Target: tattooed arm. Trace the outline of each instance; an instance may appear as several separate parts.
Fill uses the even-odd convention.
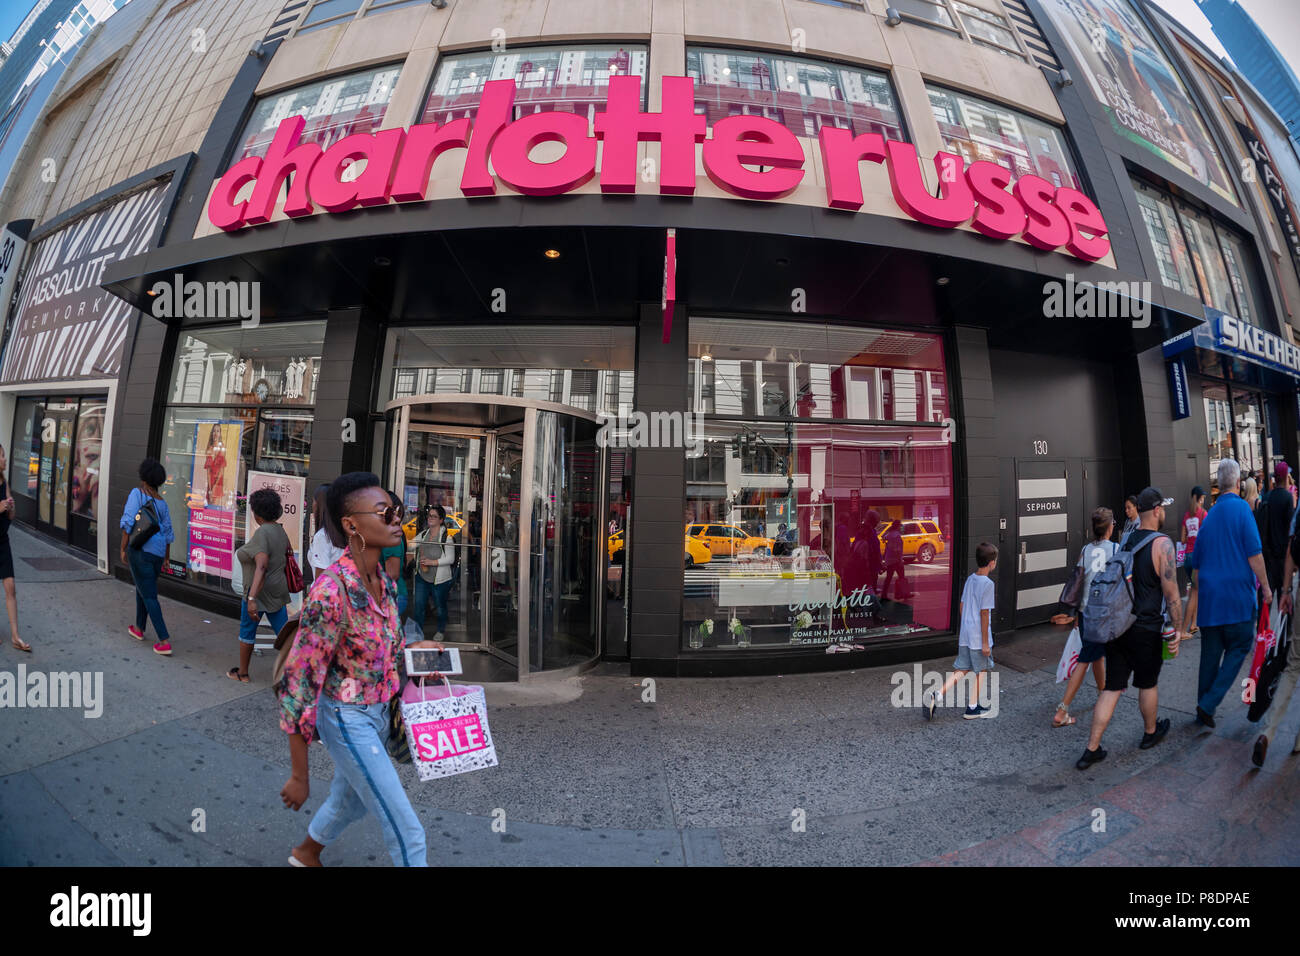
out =
[[[1175,638],[1169,642],[1171,652],[1176,651],[1183,629],[1183,610],[1176,575],[1176,558],[1174,544],[1167,536],[1151,545],[1155,552],[1154,556],[1155,567],[1161,581],[1161,586],[1165,599],[1169,617],[1175,632]]]

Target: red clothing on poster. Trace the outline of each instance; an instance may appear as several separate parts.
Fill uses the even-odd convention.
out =
[[[209,503],[220,500],[224,493],[224,470],[226,466],[226,461],[223,444],[218,444],[206,456],[204,467],[207,473],[208,481],[208,499]]]
[[[1207,515],[1206,509],[1199,508],[1195,515],[1185,512],[1182,524],[1187,536],[1186,552],[1189,556],[1194,550],[1195,540],[1199,532],[1199,528]]]

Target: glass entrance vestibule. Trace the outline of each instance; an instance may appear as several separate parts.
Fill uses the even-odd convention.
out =
[[[604,460],[596,440],[596,417],[563,405],[509,397],[425,394],[398,399],[386,405],[389,433],[386,484],[401,496],[405,509],[407,618],[420,624],[426,636],[461,649],[466,680],[523,680],[532,674],[579,669],[598,658],[605,559],[602,533]]]

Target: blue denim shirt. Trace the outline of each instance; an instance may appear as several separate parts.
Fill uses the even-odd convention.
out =
[[[167,546],[174,541],[174,532],[168,508],[163,500],[151,498],[138,487],[129,494],[120,523],[121,529],[129,534],[134,524],[136,513],[148,502],[153,502],[153,509],[159,524],[159,530],[140,548],[143,552],[163,558],[167,557]]]

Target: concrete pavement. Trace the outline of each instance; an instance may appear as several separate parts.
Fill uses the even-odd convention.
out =
[[[1291,709],[1263,771],[1250,767],[1250,744],[1258,731],[1230,696],[1212,733],[1192,724],[1198,645],[1193,641],[1161,676],[1161,711],[1174,728],[1159,747],[1140,752],[1141,721],[1131,689],[1121,701],[1105,741],[1111,757],[1084,773],[1072,766],[1085,744],[1095,690],[1086,685],[1074,709],[1079,725],[1057,731],[1048,725],[1060,691],[1053,674],[1066,629],[1042,628],[998,645],[1001,711],[994,720],[965,721],[950,709],[928,724],[917,711],[891,705],[891,675],[910,666],[807,675],[736,679],[658,679],[649,703],[642,683],[614,664],[556,684],[490,685],[487,698],[501,766],[443,781],[420,784],[409,767],[400,769],[429,836],[431,864],[577,865],[824,864],[1300,864],[1300,757],[1287,753],[1300,725],[1300,703]],[[254,658],[252,685],[241,685],[222,676],[237,659],[236,622],[163,599],[176,655],[163,659],[125,633],[134,613],[130,586],[55,561],[66,554],[15,526],[12,534],[24,633],[35,653],[0,650],[0,670],[102,671],[105,703],[99,719],[62,709],[0,709],[0,863],[7,865],[281,865],[327,791],[332,769],[323,748],[311,748],[312,795],[301,814],[284,810],[277,795],[287,776],[288,752],[269,687],[270,657]],[[327,865],[389,865],[378,826],[367,818],[325,853]],[[922,666],[946,672],[950,656]]]

